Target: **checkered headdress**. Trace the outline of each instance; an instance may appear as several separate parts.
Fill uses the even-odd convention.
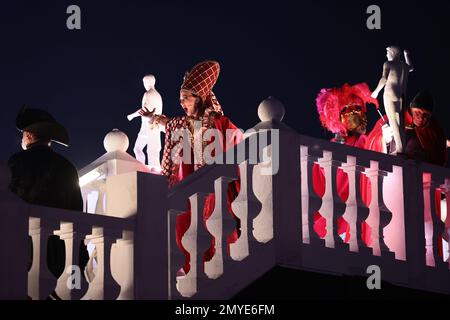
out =
[[[211,109],[223,115],[223,111],[212,90],[218,78],[220,70],[220,66],[218,62],[214,61],[204,61],[194,66],[192,70],[186,73],[184,79],[181,89],[186,90],[190,92],[195,95],[199,96],[205,104],[207,109]]]

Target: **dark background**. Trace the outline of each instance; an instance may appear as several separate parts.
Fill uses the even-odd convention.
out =
[[[20,138],[15,126],[15,117],[21,105],[49,110],[70,131],[72,140],[70,148],[56,147],[59,151],[81,168],[103,154],[103,138],[112,128],[118,128],[129,135],[131,152],[140,124],[139,118],[129,123],[125,116],[139,108],[144,90],[141,77],[151,72],[157,76],[156,87],[163,97],[164,112],[168,117],[183,114],[178,102],[179,88],[185,71],[204,59],[214,59],[220,62],[222,69],[219,80],[214,90],[227,115],[239,128],[248,129],[258,122],[257,105],[270,94],[284,103],[287,111],[284,121],[300,133],[327,139],[331,136],[321,128],[315,106],[315,97],[321,88],[339,86],[345,83],[367,82],[373,91],[381,75],[386,46],[395,44],[410,50],[415,68],[410,77],[408,92],[410,100],[419,89],[428,88],[434,93],[436,104],[435,113],[450,138],[449,84],[450,64],[450,3],[446,1],[288,1],[260,1],[256,2],[220,1],[175,2],[163,1],[18,1],[2,3],[0,13],[1,127],[1,163],[20,148]],[[66,29],[66,7],[75,3],[81,7],[81,30],[73,31]],[[366,8],[374,3],[381,7],[382,30],[368,30]],[[378,118],[373,106],[369,106],[369,130]]]

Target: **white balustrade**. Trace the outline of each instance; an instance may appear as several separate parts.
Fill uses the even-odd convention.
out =
[[[17,289],[8,282],[0,290],[0,297],[17,297],[27,293],[33,299],[44,299],[54,290],[63,299],[164,299],[229,298],[277,264],[320,272],[365,275],[367,265],[380,264],[386,280],[413,288],[450,293],[449,251],[450,227],[449,201],[450,197],[450,170],[299,135],[282,123],[285,108],[272,97],[260,105],[261,122],[242,144],[217,157],[237,159],[236,164],[215,164],[202,168],[168,191],[165,177],[136,173],[135,163],[125,155],[114,151],[87,168],[85,173],[102,168],[103,178],[89,182],[84,189],[85,210],[102,214],[91,215],[25,204],[6,191],[5,172],[0,171],[0,207],[7,212],[14,211],[20,219],[15,220],[22,229],[7,235],[6,239],[16,239],[25,249],[26,219],[33,246],[33,259],[27,277],[24,265],[13,271],[14,260],[0,268],[0,279],[17,279]],[[73,274],[65,272],[79,260],[79,245],[84,241],[95,245],[95,268],[87,269],[88,282],[81,280],[81,290],[69,287]],[[66,253],[65,271],[57,280],[47,269],[47,237],[54,234],[64,241]],[[189,227],[180,240],[189,255],[189,271],[183,270],[185,256],[176,243],[176,219],[188,209],[190,213]],[[324,172],[325,192],[321,198],[315,192],[313,182],[313,167],[316,162]],[[321,240],[314,230],[314,215],[318,211],[326,221],[326,234]],[[337,172],[345,173],[348,180],[348,197],[344,203],[339,195],[340,182]],[[241,189],[231,204],[235,219],[228,209],[230,183],[236,184]],[[215,207],[208,219],[204,220],[204,206],[206,197]],[[214,239],[214,253],[208,262],[203,257]],[[349,224],[344,236],[338,235],[340,220]],[[238,239],[229,245],[228,236],[238,227]],[[2,215],[2,233],[10,232],[4,226],[11,214]],[[2,244],[1,251],[14,255],[15,251]],[[24,252],[16,256],[23,263],[27,257]],[[369,196],[370,203],[362,202]],[[363,230],[363,221],[369,228]]]

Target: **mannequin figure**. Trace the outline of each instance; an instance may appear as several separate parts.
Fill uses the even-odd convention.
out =
[[[133,151],[134,151],[136,159],[145,164],[145,155],[143,150],[146,145],[147,147],[147,166],[154,172],[161,172],[160,161],[161,141],[160,134],[162,130],[159,125],[153,123],[153,119],[149,119],[141,116],[141,127],[137,137]],[[143,108],[154,111],[154,114],[162,115],[162,106],[163,108],[162,98],[155,88],[156,78],[152,75],[148,75],[143,78],[143,83],[146,90],[142,100],[142,107],[135,112],[127,116],[129,121],[141,115],[137,112]]]
[[[382,76],[377,87],[373,92],[371,96],[376,99],[380,91],[384,88],[383,100],[386,113],[388,120],[393,132],[393,136],[395,144],[395,150],[390,150],[391,155],[392,154],[402,153],[404,146],[404,123],[402,113],[402,103],[404,102],[409,72],[413,71],[413,67],[407,50],[404,51],[405,61],[407,62],[400,61],[400,48],[394,46],[386,47],[388,61],[384,62]]]

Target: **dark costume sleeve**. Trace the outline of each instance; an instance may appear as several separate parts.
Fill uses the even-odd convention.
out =
[[[48,147],[39,146],[15,154],[9,159],[8,164],[11,174],[11,180],[9,186],[9,190],[17,195],[26,202],[45,206],[78,211],[82,211],[83,207],[83,202],[79,185],[77,171],[73,165],[67,160],[53,151]]]
[[[446,137],[443,130],[435,119],[431,119],[429,125],[424,128],[420,128],[416,127],[415,132],[420,143],[425,152],[425,161],[434,164],[441,166],[445,166],[447,160],[447,156]]]

